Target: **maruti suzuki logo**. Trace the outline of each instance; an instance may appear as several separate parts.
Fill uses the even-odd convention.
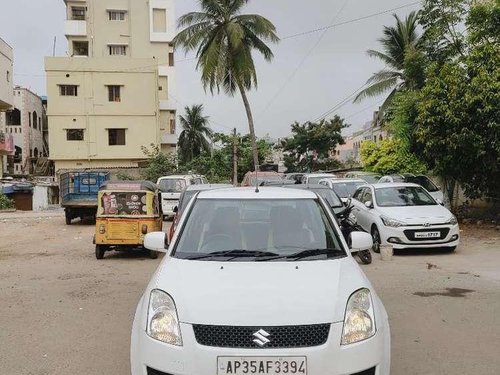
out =
[[[271,341],[267,338],[271,335],[269,333],[262,329],[261,329],[253,334],[253,336],[256,338],[252,341],[256,344],[261,347],[263,347]]]

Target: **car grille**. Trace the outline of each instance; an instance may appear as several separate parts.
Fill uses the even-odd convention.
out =
[[[264,327],[230,326],[193,325],[196,340],[200,344],[206,346],[232,348],[291,348],[312,347],[321,345],[327,342],[330,329],[330,324],[317,324],[313,325],[283,326]],[[266,338],[270,341],[261,347],[255,342],[256,336],[253,335],[260,330],[264,330],[270,335]]]
[[[442,240],[446,238],[446,237],[449,233],[450,229],[448,228],[439,228],[433,229],[435,228],[428,228],[430,229],[409,230],[404,230],[404,233],[407,238],[412,241],[423,241]],[[431,232],[429,231],[436,232],[440,231],[440,235],[439,237],[431,238],[417,238],[415,237],[415,233],[422,232]]]

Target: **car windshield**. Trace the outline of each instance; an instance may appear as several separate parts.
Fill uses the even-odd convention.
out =
[[[186,185],[186,181],[183,179],[161,179],[159,183],[159,187],[161,191],[166,192],[181,192],[185,189]]]
[[[317,193],[319,195],[328,203],[330,207],[338,208],[339,207],[343,207],[343,203],[342,202],[336,194],[330,189],[314,189],[313,191]]]
[[[370,184],[374,184],[378,182],[381,177],[382,176],[376,175],[359,175],[361,176],[357,176],[365,181]]]
[[[279,176],[274,176],[270,175],[272,176],[259,176],[255,177],[255,176],[250,177],[250,182],[251,186],[255,186],[257,180],[259,185],[263,183],[262,182],[272,181],[273,182],[281,182],[282,180],[283,179]]]
[[[342,198],[348,198],[352,196],[357,189],[359,187],[365,185],[365,183],[359,182],[343,182],[341,183],[333,183],[332,185],[334,190],[336,194]]]
[[[176,258],[227,261],[236,259],[246,261],[283,260],[296,260],[300,253],[300,259],[307,253],[308,260],[337,258],[346,255],[336,232],[319,201],[314,199],[198,199],[194,204],[173,254]]]
[[[407,177],[407,182],[408,182],[414,183],[420,185],[430,192],[434,192],[439,191],[439,189],[428,177],[424,176],[414,176],[410,177]]]
[[[436,201],[421,187],[406,186],[402,187],[392,187],[375,189],[375,197],[377,205],[381,207],[415,206],[437,205]]]

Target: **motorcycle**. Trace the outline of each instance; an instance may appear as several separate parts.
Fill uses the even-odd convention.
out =
[[[357,224],[357,220],[352,212],[353,206],[350,199],[346,202],[346,208],[342,211],[337,214],[337,216],[343,236],[350,247],[351,245],[351,237],[350,235],[353,231],[362,230]],[[363,264],[372,264],[372,256],[370,250],[363,250],[356,253]]]

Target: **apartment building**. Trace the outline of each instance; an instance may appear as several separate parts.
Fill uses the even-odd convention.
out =
[[[21,175],[33,173],[38,159],[44,157],[48,157],[48,148],[43,138],[43,133],[45,116],[45,112],[42,102],[42,98],[26,88],[16,86],[13,91],[13,108],[4,114],[0,114],[4,118],[5,130],[6,134],[12,136],[15,149],[14,155],[8,156],[4,168],[10,175]]]
[[[13,144],[12,137],[5,132],[4,112],[12,108],[13,102],[13,86],[12,82],[13,78],[13,50],[11,46],[7,44],[4,40],[0,38],[0,178],[2,178],[6,156],[12,154],[13,150]]]
[[[55,169],[137,167],[139,162],[145,158],[142,147],[159,146],[165,152],[175,152],[177,141],[175,122],[176,114],[174,56],[171,42],[175,35],[175,0],[64,0],[68,14],[64,30],[68,41],[68,57],[48,57],[45,61],[47,80],[48,112],[50,157],[55,162]]]

